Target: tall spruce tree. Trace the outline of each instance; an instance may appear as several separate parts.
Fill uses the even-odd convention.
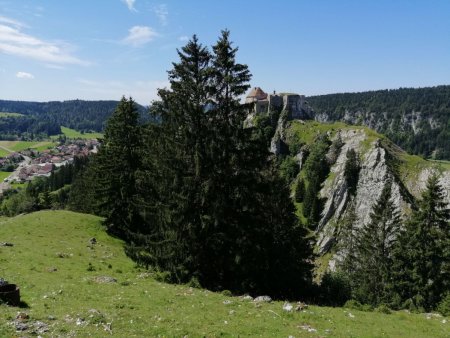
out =
[[[303,200],[303,214],[308,220],[308,226],[312,229],[316,226],[320,218],[323,206],[323,202],[319,195],[322,183],[325,179],[329,172],[330,167],[326,157],[329,148],[331,143],[327,135],[326,134],[322,134],[317,137],[315,142],[305,163],[305,170],[307,182],[305,194]]]
[[[95,179],[95,195],[101,209],[105,216],[105,223],[109,232],[117,236],[127,239],[129,232],[136,232],[140,225],[139,214],[136,202],[136,171],[140,167],[142,146],[141,131],[138,121],[139,115],[135,103],[131,98],[127,99],[123,97],[106,125],[104,139],[101,147],[93,162],[93,168]]]
[[[392,275],[392,253],[401,225],[401,220],[398,211],[391,198],[391,182],[387,181],[370,215],[370,222],[362,227],[358,235],[358,242],[355,255],[356,259],[355,283],[356,287],[355,294],[356,298],[361,301],[375,306],[384,303],[391,303],[393,294]]]
[[[180,60],[169,73],[170,89],[160,90],[161,103],[156,104],[156,113],[160,122],[149,126],[145,134],[148,144],[155,148],[154,160],[144,160],[143,183],[150,186],[142,190],[154,191],[156,209],[150,204],[144,208],[154,223],[155,233],[141,239],[142,247],[139,256],[158,268],[170,272],[173,280],[185,282],[194,277],[204,286],[213,289],[226,289],[242,292],[267,292],[275,295],[299,293],[310,279],[310,247],[305,238],[304,228],[297,224],[287,187],[270,164],[268,151],[264,140],[255,136],[252,129],[244,128],[245,108],[240,103],[240,97],[249,87],[250,74],[247,67],[236,62],[235,58],[237,49],[232,47],[228,31],[224,31],[213,49],[212,55],[200,44],[195,36],[179,53]],[[152,174],[145,173],[149,168],[155,168]]]
[[[337,236],[337,247],[343,258],[342,259],[339,265],[339,269],[341,270],[349,276],[350,280],[352,280],[355,272],[356,263],[357,259],[356,255],[358,242],[356,225],[357,217],[355,210],[355,200],[353,197],[348,204],[347,212],[339,224]]]
[[[438,176],[432,174],[427,182],[426,189],[422,194],[417,210],[414,210],[401,235],[396,257],[397,258],[396,267],[397,290],[402,300],[413,304],[418,309],[430,310],[434,309],[443,296],[450,290],[450,210],[444,199],[444,191],[440,185]]]
[[[347,151],[346,156],[346,161],[344,169],[344,175],[347,185],[349,194],[354,196],[355,195],[359,177],[360,165],[359,157],[355,150],[352,148]]]
[[[205,149],[208,144],[206,137],[208,117],[207,112],[209,106],[208,85],[210,78],[210,53],[206,47],[202,45],[194,34],[192,39],[178,51],[179,63],[173,63],[173,69],[169,71],[170,89],[159,89],[160,102],[155,102],[152,106],[151,113],[159,123],[151,123],[145,128],[144,135],[146,150],[142,167],[138,173],[141,213],[147,225],[146,231],[134,237],[127,253],[142,264],[151,265],[170,273],[170,280],[178,282],[185,282],[192,278],[198,278],[199,265],[198,260],[198,251],[202,249],[198,237],[205,214],[203,205],[202,186],[208,168],[205,155]]]

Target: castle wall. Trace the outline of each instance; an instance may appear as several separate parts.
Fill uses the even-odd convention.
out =
[[[284,94],[279,95],[274,93],[275,94],[267,95],[267,99],[259,100],[253,97],[248,97],[246,102],[253,102],[253,113],[259,114],[262,113],[267,113],[271,110],[284,110],[288,112],[289,119],[309,119],[310,117],[311,110],[305,99],[305,95],[291,94]]]
[[[282,97],[278,95],[269,95],[268,97],[269,103],[269,107],[273,109],[281,109],[283,106],[283,97]]]

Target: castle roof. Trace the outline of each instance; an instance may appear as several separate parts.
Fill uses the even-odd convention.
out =
[[[267,94],[259,87],[254,87],[251,91],[247,96],[247,99],[262,100],[267,99]]]

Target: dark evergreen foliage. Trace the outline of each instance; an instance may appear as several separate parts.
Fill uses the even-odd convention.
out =
[[[354,292],[356,299],[363,303],[369,304],[373,306],[391,303],[393,296],[393,278],[392,265],[393,259],[392,254],[401,225],[401,220],[397,209],[391,199],[391,184],[388,180],[385,185],[379,198],[374,206],[370,216],[372,220],[359,231],[357,238],[357,243],[355,255],[355,270],[352,278],[354,285]]]
[[[169,72],[170,88],[158,91],[162,101],[153,105],[152,112],[160,123],[147,125],[144,132],[145,152],[141,169],[137,171],[140,214],[147,227],[133,235],[127,248],[127,253],[141,264],[170,272],[170,280],[179,282],[198,281],[202,286],[216,290],[226,289],[235,292],[269,293],[274,296],[296,295],[304,291],[310,280],[310,244],[304,239],[306,232],[296,219],[287,184],[279,176],[278,171],[269,159],[266,139],[255,129],[243,127],[248,108],[240,103],[240,97],[249,87],[250,74],[246,66],[235,62],[237,48],[232,47],[228,31],[224,31],[210,53],[194,36],[178,53],[180,59]]]
[[[123,97],[109,120],[105,129],[104,140],[93,162],[93,167],[96,173],[95,180],[95,193],[98,205],[105,217],[105,223],[110,233],[126,239],[129,231],[134,232],[140,225],[140,219],[136,200],[137,196],[136,175],[137,170],[141,167],[142,147],[141,127],[139,123],[139,115],[134,100]]]
[[[305,190],[305,184],[303,179],[299,178],[297,181],[296,187],[295,190],[295,201],[299,203],[302,203],[304,198]]]
[[[422,198],[419,202],[418,209],[414,211],[401,234],[398,247],[396,251],[396,289],[402,301],[409,301],[415,308],[429,311],[435,308],[450,290],[450,210],[444,201],[444,191],[440,185],[438,176],[434,175],[429,178],[426,189],[422,194]]]
[[[307,184],[304,198],[303,199],[303,215],[308,218],[308,225],[311,229],[314,228],[319,219],[323,206],[323,202],[319,195],[322,183],[328,175],[330,166],[327,160],[326,155],[331,144],[327,135],[320,135],[316,140],[305,163],[305,173]]]
[[[299,172],[299,165],[296,160],[295,157],[287,155],[281,162],[280,165],[280,173],[283,178],[289,183],[293,181],[297,176]]]
[[[347,184],[348,190],[350,195],[355,195],[359,177],[360,165],[359,157],[353,148],[352,148],[347,151],[346,156],[346,161],[344,169],[344,176]]]
[[[358,246],[358,232],[355,226],[357,220],[357,216],[355,212],[355,200],[353,197],[348,203],[347,211],[346,213],[339,223],[337,235],[337,250],[341,253],[342,259],[338,264],[339,270],[347,274],[350,278],[354,275],[356,266]]]

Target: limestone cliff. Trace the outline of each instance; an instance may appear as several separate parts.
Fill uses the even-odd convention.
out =
[[[329,262],[332,269],[335,258],[339,256],[339,252],[335,251],[336,237],[339,228],[339,224],[348,211],[350,197],[344,174],[347,150],[354,149],[359,156],[361,168],[353,202],[357,219],[355,226],[360,228],[370,220],[370,214],[373,206],[379,197],[386,181],[391,180],[392,198],[404,218],[411,212],[411,207],[424,189],[428,177],[434,173],[440,173],[440,181],[446,192],[446,199],[450,204],[450,165],[446,163],[427,161],[419,157],[407,154],[385,137],[365,127],[352,126],[341,123],[333,123],[325,124],[314,121],[298,121],[283,122],[283,131],[284,141],[288,144],[299,140],[307,146],[313,142],[316,134],[327,132],[332,140],[336,140],[339,136],[341,145],[339,154],[332,165],[327,179],[323,182],[320,194],[325,201],[321,217],[316,229],[317,247],[317,254],[322,255],[329,252],[334,256]],[[291,155],[304,159],[304,153]]]

